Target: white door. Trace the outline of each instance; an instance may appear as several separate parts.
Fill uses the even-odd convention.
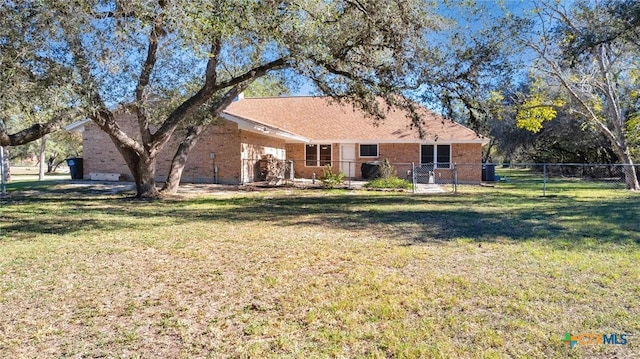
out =
[[[348,177],[356,177],[356,166],[355,159],[356,161],[355,152],[355,144],[340,144],[340,170]]]

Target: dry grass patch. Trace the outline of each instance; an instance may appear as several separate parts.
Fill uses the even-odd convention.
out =
[[[18,198],[2,206],[0,250],[0,332],[0,352],[11,357],[393,357],[564,357],[568,356],[631,357],[640,349],[637,337],[630,337],[629,345],[567,348],[561,340],[565,332],[607,332],[635,334],[640,332],[640,248],[638,197],[620,196],[601,206],[587,197],[552,199],[543,203],[538,197],[508,196],[487,191],[463,196],[418,197],[405,194],[298,191],[242,194],[223,197],[203,196],[171,201],[140,203],[113,196],[61,198]],[[615,219],[619,208],[624,208],[631,221]]]

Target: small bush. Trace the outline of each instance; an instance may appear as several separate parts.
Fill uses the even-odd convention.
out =
[[[332,165],[326,165],[323,170],[323,174],[320,179],[323,184],[325,188],[333,188],[338,185],[341,185],[345,176],[344,172],[339,171],[338,173],[334,173]]]
[[[365,184],[364,187],[368,188],[403,189],[412,189],[412,183],[404,179],[393,176],[388,178],[378,178],[370,181]]]

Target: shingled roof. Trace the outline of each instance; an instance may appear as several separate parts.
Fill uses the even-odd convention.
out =
[[[225,114],[286,131],[309,139],[313,142],[363,142],[367,141],[384,142],[431,142],[450,143],[454,142],[479,143],[487,142],[486,138],[479,136],[473,131],[424,108],[419,108],[425,123],[423,127],[427,137],[420,139],[417,129],[410,128],[410,122],[405,111],[393,110],[387,113],[385,119],[375,124],[372,118],[366,116],[362,111],[356,110],[350,105],[342,105],[331,102],[325,97],[272,97],[270,98],[243,98],[232,103],[224,112]]]

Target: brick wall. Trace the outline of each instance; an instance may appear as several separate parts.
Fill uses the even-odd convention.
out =
[[[235,123],[224,120],[221,124],[209,127],[202,136],[190,154],[182,176],[182,182],[197,182],[214,183],[214,167],[218,167],[218,183],[238,184],[242,179],[249,180],[256,179],[257,174],[255,161],[244,161],[260,159],[264,154],[271,154],[278,158],[285,158],[294,161],[295,176],[299,178],[311,178],[313,173],[321,177],[323,170],[323,166],[305,166],[305,143],[286,143],[282,140],[261,134],[239,130]],[[121,155],[109,137],[93,123],[88,123],[83,134],[84,176],[88,179],[91,172],[121,173],[129,180],[133,180],[129,170]],[[420,162],[420,144],[388,143],[380,143],[378,151],[379,157],[359,157],[359,144],[355,144],[356,160],[354,178],[361,178],[361,163],[388,159],[394,164]],[[452,144],[452,162],[460,164],[480,164],[482,156],[480,144]],[[171,161],[179,143],[173,139],[164,148],[158,156],[156,173],[158,181],[165,181]],[[458,166],[458,179],[462,182],[481,182],[481,166],[462,166]],[[121,115],[119,123],[123,131],[138,139],[137,123],[134,115]],[[333,143],[332,148],[333,167],[340,170],[340,144]],[[437,178],[451,180],[453,176],[450,169],[436,170]],[[405,176],[406,168],[395,166],[399,176]],[[215,158],[211,159],[211,153],[215,153]]]
[[[128,179],[132,179],[130,172],[122,156],[108,135],[104,132],[93,122],[90,122],[85,125],[83,133],[83,174],[85,179],[90,179],[89,174],[98,172],[109,173],[116,173],[128,176]],[[127,121],[133,119],[132,115],[123,116],[126,121],[121,121],[120,125],[122,130],[129,134],[133,133],[133,122]],[[133,138],[139,139],[139,136]]]
[[[355,144],[357,165],[354,178],[361,178],[361,163],[371,161],[380,161],[386,158],[393,164],[399,177],[404,177],[411,163],[420,164],[420,144],[414,143],[380,143],[378,150],[378,157],[359,157],[359,144]],[[319,177],[322,173],[323,167],[309,166],[305,166],[305,144],[292,144],[290,143],[285,145],[287,158],[294,161],[295,171],[295,176],[302,178],[311,178],[313,172]],[[481,144],[452,144],[452,161],[455,163],[481,163],[482,154],[481,151]],[[481,170],[480,166],[459,166],[458,177],[459,181],[468,182],[480,182],[481,176]],[[436,170],[436,176],[441,179],[451,181],[453,178],[453,171],[449,169]],[[333,160],[333,164],[334,168],[340,168],[339,144],[332,144]],[[398,165],[402,163],[408,164],[406,166]]]
[[[395,163],[406,163],[419,162],[420,158],[420,145],[413,143],[383,143],[379,145],[379,159],[381,160],[385,158],[389,159],[390,162]]]
[[[218,166],[218,182],[232,184],[239,183],[241,174],[240,147],[240,132],[235,123],[226,121],[220,125],[209,127],[202,136],[190,154],[182,176],[182,182],[197,182],[214,183],[214,166]],[[83,133],[83,140],[84,176],[88,179],[91,172],[117,173],[122,174],[129,181],[133,180],[131,173],[123,158],[107,134],[93,123],[88,123]],[[169,170],[172,159],[178,146],[178,141],[171,139],[157,157],[156,180],[160,182],[165,180]],[[139,139],[136,120],[134,115],[119,115],[119,124],[122,130],[134,138]],[[215,155],[215,159],[210,159],[212,151]],[[176,132],[177,136],[182,133]]]
[[[260,176],[259,160],[266,154],[273,155],[275,158],[284,160],[286,156],[285,144],[284,140],[279,139],[256,133],[245,131],[241,131],[241,140],[242,176],[241,180],[245,182],[258,181]]]
[[[306,166],[305,155],[305,148],[306,144],[302,143],[289,143],[285,145],[287,160],[294,160],[294,176],[297,178],[312,178],[312,175],[315,173],[317,177],[321,176],[323,172],[324,166]],[[332,166],[337,169],[339,168],[339,146],[336,144],[332,144]]]
[[[477,143],[465,144],[457,143],[459,144],[452,144],[452,162],[459,164],[458,169],[458,182],[477,183],[481,182],[481,166],[466,166],[463,164],[480,164],[482,161],[482,145]]]
[[[221,124],[209,127],[203,134],[190,154],[182,175],[182,182],[207,183],[214,183],[214,167],[218,168],[218,183],[237,184],[243,179],[255,179],[255,162],[242,161],[248,159],[259,159],[265,154],[271,154],[278,158],[285,159],[285,141],[257,133],[239,130],[237,124],[224,120]],[[91,172],[115,173],[122,174],[127,180],[132,181],[133,177],[120,153],[107,134],[100,130],[98,126],[93,123],[88,123],[83,134],[84,156],[84,176],[88,179]],[[172,138],[164,147],[157,158],[156,167],[156,179],[159,183],[165,180],[179,142]],[[119,115],[119,123],[123,131],[136,139],[140,138],[138,132],[136,119],[133,114]],[[176,131],[175,135],[180,139],[183,132]],[[210,158],[212,152],[215,158]]]
[[[242,159],[261,159],[263,155],[270,154],[279,159],[285,159],[285,153],[286,153],[284,140],[279,139],[265,135],[246,131],[241,131],[242,153]]]
[[[182,182],[209,183],[214,183],[214,169],[217,165],[218,171],[218,183],[231,184],[235,184],[239,183],[241,175],[241,166],[240,161],[241,151],[240,144],[241,131],[239,131],[236,124],[225,120],[221,125],[210,126],[205,131],[191,152],[184,170],[182,178]],[[158,159],[158,174],[166,177],[173,156],[177,147],[178,143],[174,141],[167,146],[170,147],[162,151],[168,154]],[[211,158],[211,153],[214,153],[214,159]],[[178,136],[183,135],[180,132]]]

